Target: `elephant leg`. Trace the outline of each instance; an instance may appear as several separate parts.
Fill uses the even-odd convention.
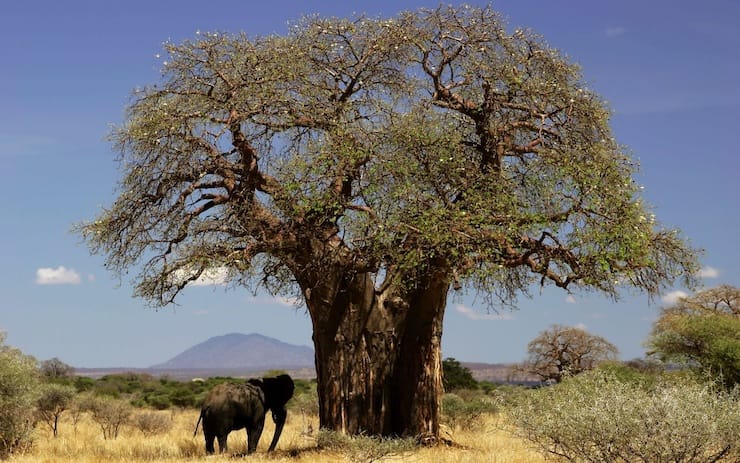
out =
[[[214,446],[215,434],[204,432],[205,440],[205,446],[206,452],[209,456],[210,455],[214,454],[215,451]]]
[[[228,434],[218,435],[219,451],[221,453],[225,453],[228,449],[227,442]]]
[[[259,420],[252,426],[247,428],[247,436],[248,444],[247,453],[250,454],[256,451],[258,443],[262,433],[264,425],[264,416]]]

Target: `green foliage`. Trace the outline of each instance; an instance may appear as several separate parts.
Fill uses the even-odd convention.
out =
[[[308,381],[299,379],[294,379],[295,389],[293,396],[287,405],[289,408],[295,410],[304,415],[318,415],[319,411],[317,389],[317,384],[315,380]]]
[[[72,383],[78,392],[84,392],[92,390],[95,386],[96,383],[94,379],[87,377],[82,376],[78,376],[73,379]]]
[[[107,375],[96,381],[85,380],[78,383],[85,385],[85,389],[97,394],[117,398],[122,398],[130,401],[134,405],[140,407],[149,407],[162,410],[174,407],[187,408],[193,408],[198,407],[209,390],[216,384],[233,379],[227,378],[210,378],[205,381],[178,381],[166,377],[155,378],[148,374],[132,373]]]
[[[658,381],[665,377],[662,369],[654,365],[644,364],[640,363],[638,367],[635,363],[612,361],[608,361],[599,365],[598,371],[605,375],[612,377],[620,382],[641,387],[651,387],[656,385]]]
[[[464,391],[459,391],[456,393],[446,393],[442,399],[442,418],[444,423],[454,429],[472,430],[481,427],[483,415],[495,413],[498,409],[498,403],[493,397],[479,392],[471,394]]]
[[[34,419],[34,407],[39,391],[39,375],[35,359],[10,346],[5,345],[6,334],[0,331],[0,459],[4,459],[13,453],[28,448],[31,444]]]
[[[558,460],[576,462],[628,463],[637,462],[706,463],[719,461],[736,462],[740,456],[740,389],[730,393],[717,391],[710,385],[688,381],[678,382],[663,382],[650,386],[621,381],[608,373],[596,371],[568,379],[560,384],[531,391],[509,410],[515,432]]]
[[[675,362],[693,367],[712,379],[720,379],[729,389],[740,383],[740,289],[728,286],[721,286],[716,288],[706,290],[681,300],[673,306],[664,308],[654,326],[648,344],[649,348],[664,362]]]
[[[443,371],[443,383],[445,391],[452,391],[458,389],[476,389],[479,387],[478,383],[474,378],[471,371],[454,358],[447,358],[442,361]]]

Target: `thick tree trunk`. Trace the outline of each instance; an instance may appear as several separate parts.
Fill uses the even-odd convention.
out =
[[[397,395],[393,403],[393,425],[394,433],[404,435],[415,435],[426,441],[436,441],[439,437],[440,402],[443,393],[442,372],[441,343],[444,311],[450,282],[442,275],[433,275],[428,281],[424,281],[409,297],[409,310],[404,333],[396,361],[397,366],[393,380],[393,389]]]
[[[412,291],[389,287],[378,293],[371,274],[358,274],[334,278],[325,273],[317,286],[303,288],[313,325],[319,402],[320,427],[350,434],[414,436],[435,440],[439,433],[439,407],[442,391],[440,339],[449,281],[443,277],[429,278]]]

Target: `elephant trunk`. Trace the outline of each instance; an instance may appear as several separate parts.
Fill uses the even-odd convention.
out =
[[[272,452],[275,448],[281,435],[287,416],[287,410],[283,407],[273,411],[272,416],[275,423],[275,429],[273,438],[269,447],[268,452]]]

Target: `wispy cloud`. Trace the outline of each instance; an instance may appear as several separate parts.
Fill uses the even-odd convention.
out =
[[[679,290],[675,290],[677,291],[672,291],[667,293],[663,295],[661,299],[663,303],[670,305],[674,304],[679,301],[679,299],[687,297],[689,293]]]
[[[63,266],[60,266],[56,268],[39,268],[36,272],[36,284],[41,285],[51,285],[72,284],[76,285],[81,283],[81,276],[73,269],[69,269]]]
[[[455,304],[455,310],[463,315],[468,318],[474,320],[509,320],[513,318],[510,313],[482,313],[475,310],[462,304]]]
[[[614,38],[619,37],[625,34],[627,30],[623,27],[619,26],[613,26],[605,29],[604,32],[605,36],[609,38]]]
[[[577,302],[576,297],[571,294],[570,294],[565,298],[565,302],[569,303],[570,304],[576,304]]]
[[[704,266],[696,275],[700,278],[712,279],[717,278],[720,276],[720,271],[717,269],[713,267],[709,266]]]

